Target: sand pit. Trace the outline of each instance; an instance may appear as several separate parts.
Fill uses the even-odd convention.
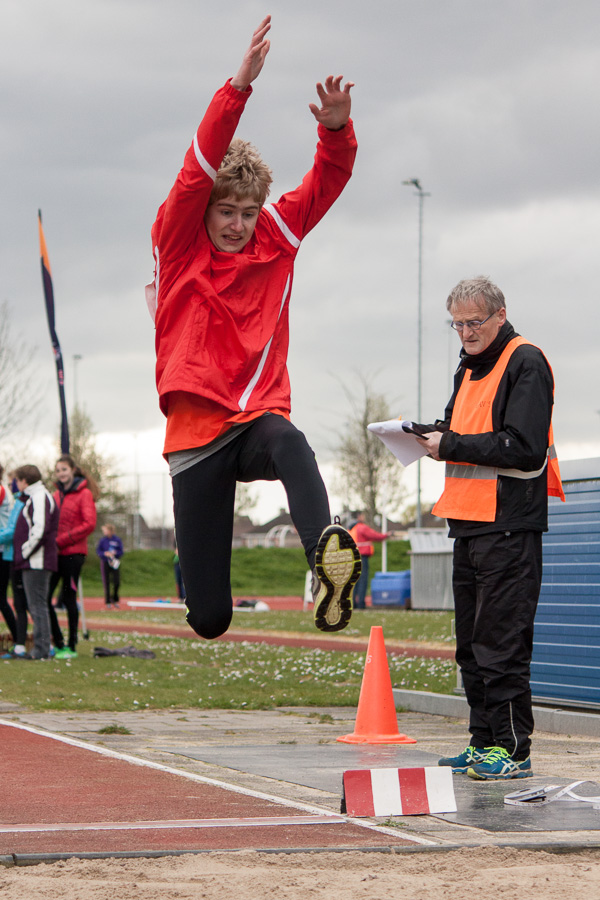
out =
[[[155,859],[70,860],[21,868],[0,869],[0,894],[15,900],[197,900],[238,900],[241,896],[256,900],[264,898],[284,898],[288,900],[306,900],[310,898],[393,900],[403,897],[413,900],[462,900],[469,896],[498,896],[507,900],[556,900],[600,897],[600,851],[586,851],[569,854],[561,854],[505,848],[462,848],[456,851],[382,854],[361,852],[281,854],[243,852],[232,854],[217,853]]]

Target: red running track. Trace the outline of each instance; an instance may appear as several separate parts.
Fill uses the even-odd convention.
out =
[[[295,806],[257,793],[235,789],[207,779],[152,764],[100,748],[0,721],[0,745],[2,749],[2,799],[0,817],[0,855],[79,853],[163,852],[248,849],[375,848],[409,845],[413,842],[301,804]]]

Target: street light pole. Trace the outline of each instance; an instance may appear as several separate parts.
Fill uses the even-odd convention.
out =
[[[401,182],[405,185],[412,185],[416,190],[419,203],[418,208],[418,295],[417,318],[417,421],[422,423],[422,257],[423,235],[423,206],[425,197],[431,195],[423,190],[418,178],[413,178]],[[416,527],[422,527],[421,492],[421,460],[418,459],[417,467]]]

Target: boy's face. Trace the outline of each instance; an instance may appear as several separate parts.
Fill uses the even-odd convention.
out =
[[[246,245],[253,234],[261,207],[257,201],[251,199],[245,200],[238,200],[233,197],[228,197],[210,204],[205,214],[204,221],[210,239],[216,248],[221,251],[231,253],[239,253]]]
[[[20,492],[25,492],[28,486],[26,479],[20,478],[22,479],[18,478],[16,480],[17,487]]]

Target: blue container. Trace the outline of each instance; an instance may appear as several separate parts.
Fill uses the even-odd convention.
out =
[[[560,468],[567,502],[562,504],[557,498],[550,498],[548,513],[549,532],[543,536],[543,578],[535,622],[533,654],[531,669],[531,688],[534,697],[567,705],[600,708],[600,458],[565,462]]]
[[[411,575],[410,570],[395,572],[377,572],[371,582],[371,598],[373,606],[398,607],[406,607],[410,606],[411,588]]]

